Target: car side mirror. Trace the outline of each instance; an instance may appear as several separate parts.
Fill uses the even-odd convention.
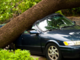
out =
[[[39,33],[39,32],[35,30],[31,30],[30,33],[30,34],[34,34],[38,35]]]

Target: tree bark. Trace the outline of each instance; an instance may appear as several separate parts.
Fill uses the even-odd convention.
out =
[[[26,11],[14,19],[12,20],[4,26],[1,28],[0,29],[0,48],[4,47],[5,46],[15,40],[16,40],[17,37],[25,30],[30,28],[34,22],[52,13],[53,13],[58,10],[63,9],[71,8],[75,7],[79,7],[80,5],[80,0],[43,0],[37,4]]]

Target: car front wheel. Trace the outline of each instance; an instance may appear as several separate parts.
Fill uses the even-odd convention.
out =
[[[52,43],[49,43],[46,47],[46,56],[48,60],[61,60],[61,54],[59,48],[56,44]]]

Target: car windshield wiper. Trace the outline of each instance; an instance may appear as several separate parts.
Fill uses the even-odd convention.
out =
[[[58,30],[60,28],[55,28],[57,29],[54,28],[52,29],[47,30],[49,31]]]
[[[73,25],[71,26],[66,26],[60,28],[72,27],[75,25]]]

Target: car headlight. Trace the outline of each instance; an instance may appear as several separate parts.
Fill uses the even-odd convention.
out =
[[[80,41],[65,41],[63,42],[65,46],[69,46],[76,45],[80,45]]]

